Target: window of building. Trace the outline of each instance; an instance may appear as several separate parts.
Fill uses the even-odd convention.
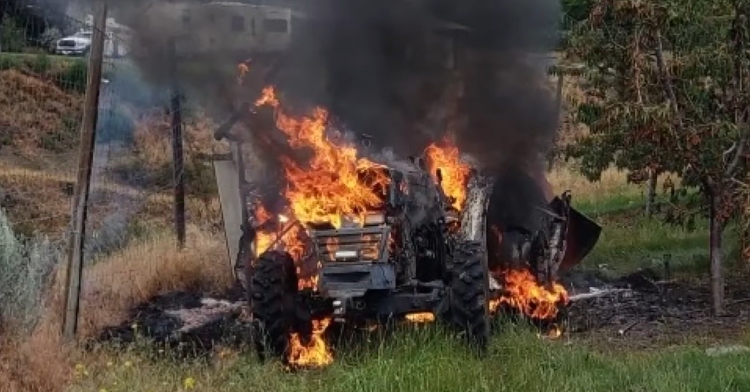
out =
[[[264,19],[264,25],[265,31],[275,33],[284,33],[288,32],[288,24],[287,20],[283,19]]]
[[[245,30],[245,20],[243,17],[239,16],[233,16],[231,20],[231,30],[235,32],[241,32]]]

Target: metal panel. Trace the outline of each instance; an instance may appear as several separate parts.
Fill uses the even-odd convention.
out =
[[[321,291],[332,297],[355,297],[364,295],[367,290],[375,290],[394,289],[396,286],[396,273],[393,265],[384,263],[356,262],[339,263],[335,262],[323,263],[320,275],[319,287]]]
[[[239,189],[239,176],[234,161],[230,160],[218,160],[213,162],[214,166],[223,217],[228,256],[230,267],[234,273],[233,263],[239,250],[239,242],[242,234],[241,230],[242,220],[242,202]]]

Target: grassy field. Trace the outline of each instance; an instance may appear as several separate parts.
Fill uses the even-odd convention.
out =
[[[251,354],[228,350],[221,351],[213,359],[187,361],[159,359],[138,350],[127,352],[104,349],[81,358],[77,368],[71,368],[75,380],[71,391],[209,391],[388,391],[592,391],[745,391],[750,389],[750,377],[745,370],[750,364],[750,354],[738,354],[710,358],[702,350],[691,347],[680,347],[660,353],[645,353],[611,354],[596,352],[567,344],[565,340],[549,341],[537,338],[533,333],[517,327],[509,326],[494,339],[489,356],[481,360],[475,357],[458,341],[448,338],[432,327],[400,332],[395,338],[387,341],[371,341],[369,347],[345,352],[330,368],[290,373],[277,364],[259,364]]]

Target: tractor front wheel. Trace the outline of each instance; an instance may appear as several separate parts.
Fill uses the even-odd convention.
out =
[[[267,251],[260,255],[253,267],[252,277],[250,280],[248,297],[252,302],[252,308],[255,325],[255,344],[260,359],[264,360],[270,357],[285,358],[288,350],[290,334],[293,328],[295,313],[295,300],[298,289],[298,280],[293,259],[289,253],[277,251]]]
[[[462,333],[469,343],[481,353],[485,353],[489,342],[490,329],[489,306],[489,276],[488,269],[484,260],[484,251],[480,242],[468,241],[459,244],[454,251],[453,264],[449,289],[449,299],[448,322]]]

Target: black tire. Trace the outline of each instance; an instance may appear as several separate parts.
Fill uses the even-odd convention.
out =
[[[449,305],[448,316],[450,325],[458,330],[471,345],[481,354],[485,353],[489,344],[490,330],[489,303],[489,272],[484,260],[485,252],[480,242],[468,241],[459,243],[454,251],[449,296]]]
[[[254,340],[259,357],[262,361],[272,357],[285,359],[294,322],[295,306],[295,299],[298,289],[298,280],[293,259],[288,252],[268,251],[261,254],[252,270],[252,276],[250,280],[249,297],[252,301],[252,307],[255,326]]]

